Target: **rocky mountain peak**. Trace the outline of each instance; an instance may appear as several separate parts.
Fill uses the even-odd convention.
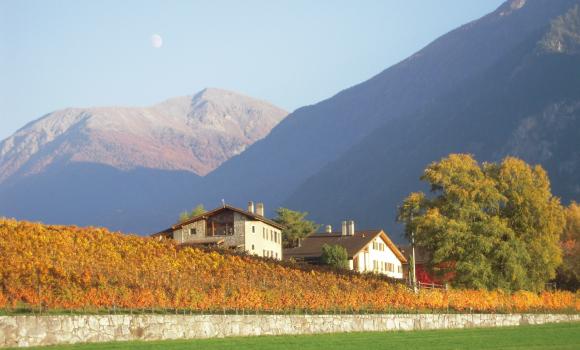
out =
[[[239,153],[256,141],[264,137],[286,116],[287,112],[266,102],[226,90],[210,88],[191,96],[173,98],[151,107],[119,107],[69,108],[50,113],[19,130],[13,135],[0,143],[0,182],[13,176],[37,173],[60,162],[84,162],[102,164],[125,170],[143,167],[153,169],[190,171],[198,175],[206,175],[226,160]]]
[[[501,6],[499,10],[499,15],[502,16],[506,16],[522,8],[526,5],[527,1],[528,0],[510,0],[512,1],[508,1]]]

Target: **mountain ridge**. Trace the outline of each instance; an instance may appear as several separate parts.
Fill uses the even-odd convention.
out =
[[[401,233],[400,228],[395,222],[397,206],[408,193],[419,190],[430,191],[418,180],[428,163],[438,160],[450,153],[472,153],[481,161],[498,161],[509,155],[520,157],[531,163],[543,165],[551,176],[554,193],[562,197],[564,202],[580,199],[580,191],[575,174],[580,173],[580,97],[580,78],[575,73],[580,66],[580,55],[572,55],[565,52],[541,51],[537,49],[552,25],[547,25],[544,31],[534,32],[488,70],[458,86],[447,95],[416,114],[407,116],[378,129],[340,158],[306,181],[282,204],[290,207],[300,204],[313,214],[313,219],[323,223],[335,223],[336,217],[356,217],[362,226],[382,226],[394,233]],[[361,174],[360,169],[369,169],[368,174]],[[577,13],[578,4],[570,10]],[[401,241],[401,235],[394,235],[395,239]]]
[[[168,170],[185,170],[204,176],[229,158],[240,153],[249,145],[267,135],[272,127],[286,116],[287,112],[264,101],[222,89],[207,88],[194,95],[172,98],[148,107],[108,107],[68,108],[49,113],[25,126],[0,143],[0,182],[15,175],[24,176],[41,172],[53,161],[95,162],[113,166],[122,170],[128,170],[140,167]]]
[[[526,161],[542,163],[553,174],[555,192],[575,199],[577,191],[570,177],[577,170],[573,149],[580,147],[574,139],[578,132],[576,96],[580,94],[574,72],[578,64],[576,55],[559,53],[559,42],[565,43],[570,53],[575,53],[574,37],[568,34],[576,25],[575,15],[566,16],[580,0],[510,0],[491,13],[447,33],[406,59],[359,84],[343,90],[324,101],[297,109],[273,128],[268,134],[203,177],[191,173],[140,168],[124,171],[109,166],[78,162],[49,168],[41,174],[8,186],[0,186],[0,214],[51,222],[101,225],[132,232],[149,233],[162,229],[172,223],[177,213],[200,203],[212,209],[223,199],[229,204],[243,207],[248,200],[264,201],[268,215],[279,205],[310,212],[312,218],[321,223],[336,224],[344,219],[354,219],[359,227],[382,227],[394,233],[393,238],[400,240],[394,218],[397,204],[411,191],[422,189],[418,178],[427,164],[451,152],[473,152],[478,160],[496,160],[507,154],[521,155]],[[94,198],[94,203],[78,208],[85,198]],[[100,180],[96,183],[89,182],[91,175]],[[31,208],[27,204],[32,202],[42,204]],[[119,187],[118,183],[131,184],[126,188]]]
[[[207,177],[209,191],[202,193],[202,201],[206,203],[215,202],[215,198],[230,198],[231,202],[242,204],[249,198],[260,198],[271,204],[270,208],[280,205],[305,181],[322,169],[325,165],[337,160],[344,153],[386,122],[418,112],[459,84],[491,67],[502,55],[511,50],[529,35],[545,28],[551,20],[569,8],[577,0],[540,0],[523,2],[515,0],[507,2],[491,13],[449,32],[426,46],[410,57],[388,68],[366,81],[346,89],[325,100],[313,105],[299,108],[273,129],[269,137],[257,142],[242,154],[229,160]],[[275,169],[283,169],[273,174],[257,171],[259,162],[265,162]],[[240,179],[254,179],[251,181],[230,181],[234,173]],[[294,203],[298,209],[304,203]]]

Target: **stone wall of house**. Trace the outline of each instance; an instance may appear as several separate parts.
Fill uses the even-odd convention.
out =
[[[194,242],[197,240],[202,240],[206,238],[206,220],[201,220],[194,222],[184,226],[180,229],[174,231],[174,238],[177,242],[181,243],[188,242]],[[192,235],[190,232],[191,229],[195,229],[196,233]]]
[[[234,235],[226,238],[226,243],[230,246],[241,247],[239,248],[244,249],[244,238],[246,233],[245,230],[245,222],[246,218],[244,215],[234,212]]]
[[[580,315],[536,314],[378,314],[374,315],[194,315],[190,316],[168,315],[109,315],[55,316],[0,316],[0,347],[24,347],[28,346],[93,342],[208,338],[219,337],[349,332],[437,329],[514,326],[529,324],[538,324],[562,322],[580,322]]]

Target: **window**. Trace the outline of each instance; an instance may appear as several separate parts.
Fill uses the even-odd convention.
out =
[[[255,233],[255,226],[252,226],[252,233]]]
[[[399,273],[403,272],[402,271],[401,272],[402,268],[401,266],[397,266],[397,272]]]
[[[197,232],[196,233],[196,228],[190,228],[189,230],[189,234],[191,235],[195,235]]]
[[[277,260],[278,258],[278,254],[276,251],[275,256]]]
[[[263,250],[263,256],[266,257],[266,250]]]
[[[250,249],[255,250],[255,248],[254,244],[252,244],[252,248]]]

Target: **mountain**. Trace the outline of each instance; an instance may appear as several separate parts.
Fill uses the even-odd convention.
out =
[[[578,82],[580,24],[578,20],[578,0],[509,0],[492,13],[442,36],[415,54],[366,81],[314,105],[299,108],[276,125],[266,137],[253,143],[242,152],[238,143],[226,144],[231,158],[203,168],[183,159],[187,141],[178,141],[186,129],[163,127],[170,130],[150,148],[172,151],[161,155],[147,147],[149,141],[135,142],[135,156],[127,157],[122,151],[131,147],[117,146],[130,133],[131,127],[113,137],[115,141],[101,159],[92,154],[100,147],[73,154],[66,153],[70,146],[54,141],[42,149],[59,149],[60,158],[31,157],[28,161],[5,169],[13,174],[0,185],[0,215],[58,223],[91,224],[147,234],[166,227],[174,221],[177,213],[200,203],[213,208],[223,199],[230,204],[243,207],[248,200],[264,201],[269,215],[278,206],[309,211],[312,218],[321,223],[337,224],[344,219],[354,219],[360,229],[385,228],[392,234],[400,231],[394,220],[397,206],[409,192],[425,188],[418,179],[426,165],[452,152],[471,152],[481,161],[501,159],[504,155],[515,155],[544,166],[551,176],[554,192],[565,200],[580,199],[578,184],[580,138],[578,120],[580,101],[580,86]],[[221,148],[223,141],[208,146],[202,155]],[[79,132],[79,139],[78,143],[86,142],[84,134]],[[141,155],[148,160],[128,161],[123,158],[138,159]],[[20,152],[35,148],[23,145]]]
[[[534,45],[550,28],[552,21],[569,10],[578,0],[513,0],[505,3],[493,12],[446,34],[407,59],[389,68],[367,81],[345,90],[322,102],[298,109],[273,129],[267,138],[257,142],[240,155],[229,160],[204,179],[205,188],[198,196],[205,203],[215,204],[219,198],[225,198],[228,202],[241,205],[250,198],[264,200],[270,210],[280,205],[309,211],[313,218],[323,223],[337,223],[346,217],[354,219],[364,228],[383,227],[393,231],[395,206],[409,189],[414,189],[421,171],[428,163],[437,159],[441,153],[410,154],[405,148],[394,147],[406,141],[425,142],[413,136],[415,124],[438,106],[446,105],[452,111],[472,102],[456,92],[468,84],[477,90],[475,80],[499,68],[502,61],[519,49],[525,50]],[[390,157],[398,157],[400,153],[409,157],[409,166],[391,162]],[[488,105],[479,107],[490,110],[500,108],[501,101],[490,100]],[[440,145],[451,140],[437,140],[433,134],[431,148],[441,149]],[[400,178],[381,177],[385,168],[390,172],[400,174]],[[508,96],[519,91],[509,91],[509,86],[497,85]],[[453,137],[460,137],[462,131],[453,126]],[[447,147],[447,151],[462,151],[463,147]],[[494,139],[496,130],[492,128],[487,136]],[[379,154],[387,148],[394,154]],[[512,108],[524,110],[525,104]],[[391,188],[393,192],[384,191],[383,187]],[[372,148],[361,147],[361,142]],[[457,100],[449,97],[454,94]]]
[[[419,111],[391,120],[305,182],[285,201],[284,205],[311,211],[319,222],[332,222],[341,217],[354,217],[366,227],[380,226],[396,232],[395,217],[397,205],[412,191],[427,190],[418,179],[426,165],[451,153],[463,152],[474,154],[479,161],[498,161],[509,155],[520,157],[533,164],[540,164],[547,170],[552,182],[552,191],[566,202],[580,199],[580,54],[580,5],[565,1],[529,2],[523,8],[540,9],[565,4],[568,10],[538,30],[532,31],[488,68],[460,84]]]
[[[242,152],[248,146],[267,135],[273,127],[286,116],[287,112],[268,103],[228,91],[216,89],[205,89],[194,96],[177,97],[148,108],[109,107],[105,108],[69,108],[51,113],[25,126],[0,144],[0,181],[4,181],[13,176],[25,176],[42,172],[54,163],[77,162],[102,164],[126,171],[140,167],[153,169],[189,171],[202,176],[212,171],[227,159]]]
[[[206,175],[229,158],[238,154],[254,142],[265,137],[288,113],[268,103],[232,92],[213,88],[204,90],[192,96],[174,98],[148,108],[118,107],[96,108],[70,108],[50,113],[24,127],[0,143],[0,215],[18,217],[57,223],[104,225],[116,229],[133,230],[137,222],[143,229],[167,220],[169,216],[177,216],[172,210],[181,210],[189,206],[186,193],[194,190],[200,176]],[[168,209],[172,203],[176,203],[178,209]],[[178,199],[183,192],[183,203]]]

